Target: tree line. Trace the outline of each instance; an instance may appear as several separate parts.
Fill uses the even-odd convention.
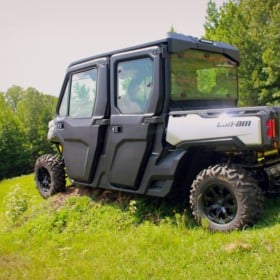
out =
[[[240,50],[239,82],[239,105],[243,106],[264,105],[276,105],[280,104],[280,4],[279,0],[230,0],[225,2],[219,9],[214,1],[210,0],[208,3],[206,20],[204,25],[205,31],[205,38],[217,41],[227,42],[235,46]]]
[[[31,87],[24,90],[24,89],[18,86],[13,86],[5,92],[0,92],[0,179],[7,177],[11,177],[22,174],[32,172],[34,163],[38,156],[52,151],[52,148],[50,144],[47,140],[48,123],[54,116],[57,99],[56,97],[44,94]]]

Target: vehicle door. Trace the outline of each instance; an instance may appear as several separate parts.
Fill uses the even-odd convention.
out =
[[[155,128],[160,118],[162,99],[160,93],[159,81],[161,77],[161,48],[157,46],[135,51],[113,55],[110,64],[111,94],[111,110],[109,136],[106,166],[106,171],[110,184],[115,187],[137,189],[139,185],[151,152],[155,136]]]
[[[101,151],[103,147],[103,141],[108,123],[108,108],[107,73],[108,67],[107,58],[104,58],[85,63],[81,66],[71,67],[64,84],[64,88],[57,111],[56,125],[60,135],[61,143],[63,147],[63,155],[68,175],[71,179],[82,182],[91,182],[94,175]]]

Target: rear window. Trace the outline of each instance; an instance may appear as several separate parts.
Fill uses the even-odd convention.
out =
[[[186,107],[205,107],[213,105],[221,106],[221,104],[232,105],[236,102],[238,93],[237,86],[237,63],[224,55],[210,52],[195,50],[185,50],[185,51],[177,53],[171,55],[171,93],[170,98],[171,102],[171,106],[183,109]]]

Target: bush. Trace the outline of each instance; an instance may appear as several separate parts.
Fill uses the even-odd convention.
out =
[[[13,191],[7,194],[5,198],[4,197],[5,210],[6,208],[5,215],[8,222],[13,224],[18,221],[21,216],[26,212],[28,208],[28,204],[27,199],[28,201],[28,195],[23,192],[20,186],[21,185],[16,185]]]

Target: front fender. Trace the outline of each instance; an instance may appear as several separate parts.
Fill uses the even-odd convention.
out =
[[[48,124],[48,128],[49,128],[47,136],[48,141],[52,142],[53,143],[58,143],[63,144],[64,141],[63,140],[61,136],[59,135],[58,130],[58,126],[56,121],[55,120],[51,120]]]

